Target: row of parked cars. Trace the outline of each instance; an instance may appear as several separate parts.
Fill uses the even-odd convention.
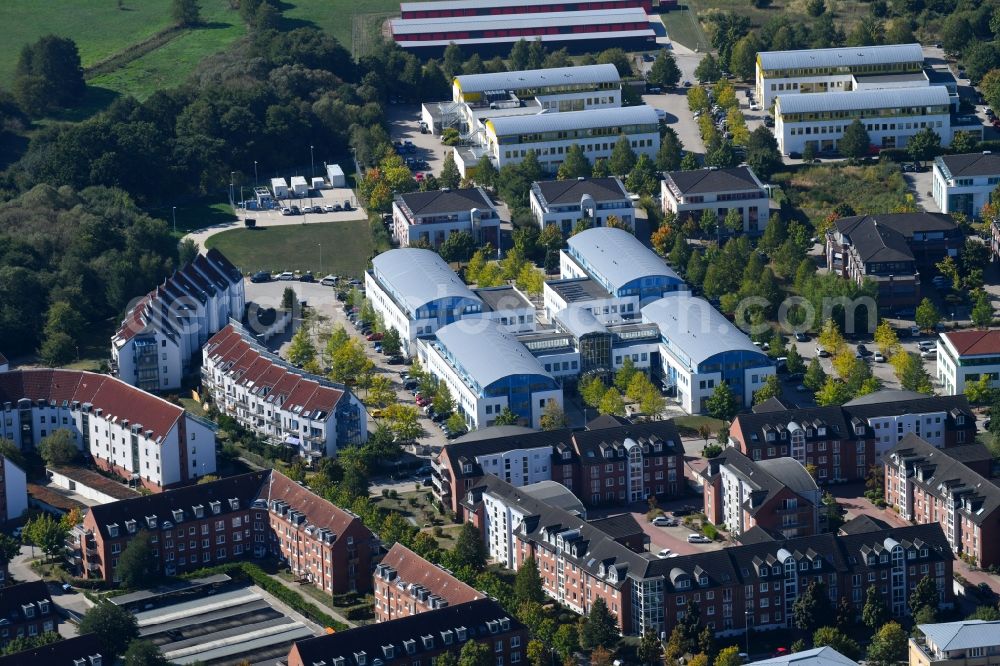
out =
[[[319,214],[354,210],[349,201],[346,200],[342,203],[335,203],[331,204],[306,206],[300,207],[296,205],[282,206],[280,210],[281,215],[286,216],[298,215],[308,213]]]
[[[264,283],[272,281],[297,281],[307,283],[313,283],[318,282],[312,272],[308,271],[298,275],[294,272],[290,271],[285,271],[272,276],[271,272],[267,271],[257,271],[251,275],[250,282],[255,283]],[[340,280],[339,276],[330,274],[319,280],[320,284],[327,286],[336,286]]]
[[[452,412],[435,412],[433,408],[433,397],[421,393],[419,382],[409,374],[409,371],[404,370],[399,373],[402,380],[404,389],[411,392],[414,396],[416,404],[430,420],[438,426],[449,440],[454,439],[460,435],[464,434],[464,430],[460,431],[452,430],[446,423]]]

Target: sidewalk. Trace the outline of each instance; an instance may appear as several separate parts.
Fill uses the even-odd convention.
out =
[[[288,581],[277,575],[271,575],[272,579],[280,583],[290,590],[295,592],[300,595],[309,602],[319,607],[321,611],[329,615],[338,621],[352,628],[358,626],[356,622],[348,620],[328,603],[321,602],[315,597],[304,591],[302,588],[309,584],[300,584]]]

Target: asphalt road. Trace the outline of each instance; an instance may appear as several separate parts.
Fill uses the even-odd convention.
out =
[[[77,636],[78,632],[75,624],[64,621],[69,617],[79,617],[86,613],[93,604],[81,593],[75,589],[68,592],[62,590],[61,585],[50,582],[47,585],[52,599],[63,615],[64,619],[59,626],[59,633],[64,638],[71,638]],[[41,551],[24,544],[18,554],[8,565],[10,577],[17,582],[27,582],[42,579],[30,566],[30,560],[41,555]]]

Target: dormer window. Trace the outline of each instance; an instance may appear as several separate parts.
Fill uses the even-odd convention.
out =
[[[357,666],[366,666],[367,662],[367,657],[366,652],[362,651],[354,653],[355,658]]]
[[[383,652],[385,659],[394,659],[394,645],[388,645],[382,646]]]
[[[239,500],[236,498],[231,498],[230,497],[229,502],[231,509],[235,511],[240,509],[239,508]]]
[[[102,666],[103,662],[102,656],[100,654],[96,655],[91,655],[89,658],[90,662],[90,666]]]
[[[775,575],[780,575],[781,571],[781,569],[780,565],[776,565],[772,567],[772,574]]]
[[[880,555],[879,559],[880,563],[887,563],[888,559],[888,555],[884,552]]]
[[[204,509],[203,505],[197,505],[192,507],[193,512],[196,518],[199,519],[203,518],[204,514]]]
[[[454,637],[454,634],[452,630],[441,631],[442,642],[443,640],[444,645],[452,645]]]
[[[462,642],[467,639],[467,630],[464,626],[457,628],[455,630],[458,641]]]
[[[467,464],[463,465],[463,473],[467,474],[471,474],[472,472],[472,465],[467,463]]]
[[[817,430],[819,436],[822,437],[826,436],[826,429],[824,426],[820,426]]]
[[[221,511],[221,501],[211,501],[210,504],[210,509],[213,515],[218,515]]]
[[[174,509],[172,513],[175,523],[179,523],[183,521],[183,510],[179,509]]]
[[[44,615],[49,612],[49,600],[42,600],[38,602],[39,610],[39,614]]]
[[[423,647],[428,650],[433,649],[434,645],[433,635],[427,635],[422,637]]]
[[[147,526],[151,529],[155,529],[157,526],[157,516],[155,515],[146,517]]]
[[[22,609],[25,617],[28,618],[33,618],[35,615],[35,609],[33,603],[31,603],[22,605]]]
[[[817,559],[813,561],[813,569],[820,569],[822,565],[822,561],[821,559]]]
[[[129,534],[135,534],[137,525],[135,519],[130,519],[125,522],[126,529]]]
[[[117,538],[119,535],[119,526],[116,524],[112,524],[107,526],[108,533],[110,538]]]
[[[775,441],[776,437],[774,432],[768,432],[766,435],[766,440],[769,441]]]
[[[802,561],[799,565],[799,569],[803,571],[808,570],[808,562],[806,561]]]
[[[565,460],[571,460],[572,455],[570,451],[568,450],[562,452],[562,459]]]
[[[709,580],[707,576],[703,575],[699,577],[699,585],[703,586],[707,586],[709,584]],[[766,567],[765,570],[766,572]]]
[[[956,424],[960,426],[965,424],[965,416],[961,414],[956,417]]]
[[[920,556],[923,558],[928,556],[928,549],[926,548],[922,548],[920,552]]]
[[[605,451],[605,458],[613,458],[614,454],[612,450],[608,449],[606,450]]]
[[[411,639],[403,640],[403,645],[405,650],[408,655],[413,655],[416,651],[416,641]]]

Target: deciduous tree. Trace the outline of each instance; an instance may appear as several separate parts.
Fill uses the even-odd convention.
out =
[[[102,601],[88,610],[79,623],[79,634],[95,634],[102,647],[102,654],[111,658],[123,655],[126,651],[129,644],[139,636],[138,624],[135,615],[129,611],[108,601]]]
[[[38,445],[38,451],[47,465],[60,466],[70,463],[78,457],[79,451],[74,440],[73,433],[65,428],[60,428],[43,438]]]
[[[158,572],[158,564],[154,552],[152,537],[148,531],[142,529],[135,537],[130,540],[120,555],[117,572],[122,586],[128,589],[137,589],[144,586],[148,586]]]

